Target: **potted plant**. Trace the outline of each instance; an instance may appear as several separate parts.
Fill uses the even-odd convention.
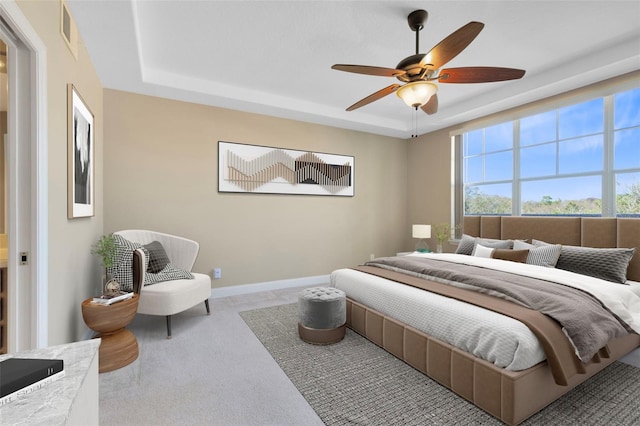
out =
[[[451,233],[453,229],[458,229],[460,226],[452,227],[450,223],[446,223],[438,223],[433,226],[437,242],[437,252],[442,254],[443,248],[443,244],[451,238]]]
[[[113,293],[119,291],[119,283],[109,275],[108,270],[113,267],[116,260],[117,248],[116,242],[112,233],[107,235],[102,235],[98,241],[92,246],[91,253],[99,256],[105,271],[103,278],[104,285],[102,290],[106,293]]]

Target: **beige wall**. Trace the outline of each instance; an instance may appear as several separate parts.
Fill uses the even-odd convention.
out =
[[[28,1],[16,2],[46,47],[47,53],[48,165],[48,286],[48,318],[49,336],[48,343],[52,345],[70,342],[86,337],[88,330],[82,319],[80,305],[83,300],[95,294],[100,287],[100,265],[98,259],[90,254],[90,247],[102,233],[103,226],[102,209],[102,154],[103,112],[102,87],[92,64],[82,43],[79,44],[78,60],[72,56],[59,33],[60,1]],[[73,83],[95,116],[96,172],[96,217],[67,220],[67,83]]]
[[[104,98],[105,123],[104,190],[105,232],[134,228],[150,229],[180,235],[197,240],[201,248],[194,270],[210,274],[215,266],[222,268],[222,279],[213,281],[213,287],[230,286],[328,274],[335,268],[352,266],[369,259],[370,254],[381,256],[407,250],[405,243],[410,232],[407,211],[407,141],[341,129],[105,89]],[[224,141],[355,156],[355,197],[256,194],[217,193],[218,143]]]
[[[451,200],[451,146],[448,128],[421,136],[409,142],[409,161],[408,168],[409,172],[408,189],[409,216],[411,224],[435,224],[445,222],[450,222]],[[437,245],[434,231],[432,226],[432,239],[426,240],[431,250],[435,250]],[[442,247],[446,251],[451,251],[454,246]],[[409,240],[406,244],[412,244]]]
[[[412,223],[428,223],[451,222],[452,188],[451,175],[452,171],[451,144],[451,132],[455,130],[479,128],[533,114],[546,110],[584,101],[600,96],[604,96],[613,92],[629,90],[640,86],[640,70],[628,74],[571,91],[469,122],[423,135],[409,142],[408,150],[409,158],[409,178],[408,183],[409,217]],[[455,251],[455,246],[450,244],[444,250]],[[435,248],[435,241],[432,237],[430,243],[431,249]]]

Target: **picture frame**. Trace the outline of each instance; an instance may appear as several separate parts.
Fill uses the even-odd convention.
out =
[[[218,141],[218,192],[265,194],[285,194],[353,197],[355,193],[355,170],[354,157],[343,155],[237,143]]]
[[[86,103],[73,85],[68,83],[68,124],[67,128],[68,146],[68,159],[67,163],[68,179],[68,219],[95,216],[95,166],[94,161],[95,153],[94,130],[94,116]]]

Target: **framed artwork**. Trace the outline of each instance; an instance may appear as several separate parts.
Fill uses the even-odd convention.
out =
[[[68,219],[94,216],[94,175],[94,153],[95,149],[94,138],[94,117],[86,104],[73,85],[68,84],[68,126],[67,130],[68,138]]]
[[[354,157],[341,155],[226,142],[218,141],[218,192],[253,193],[294,194],[336,196],[354,196]]]

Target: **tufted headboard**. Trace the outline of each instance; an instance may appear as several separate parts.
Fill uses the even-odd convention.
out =
[[[552,217],[506,216],[465,216],[463,222],[463,232],[472,236],[497,239],[537,239],[550,243],[578,246],[602,248],[636,248],[636,252],[631,260],[627,273],[628,279],[640,282],[640,219],[632,218]]]

